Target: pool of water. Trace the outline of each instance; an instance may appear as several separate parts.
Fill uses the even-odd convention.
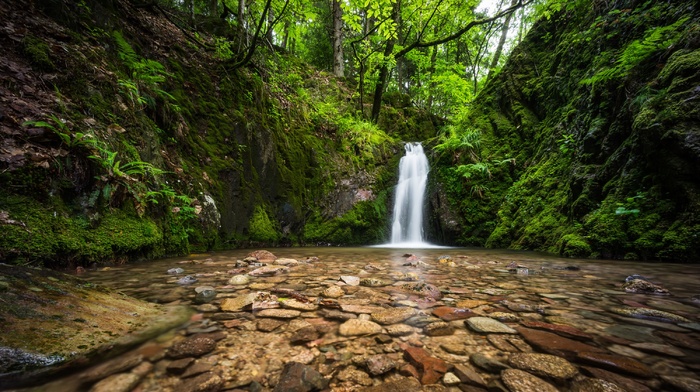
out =
[[[243,262],[250,249],[167,259],[86,271],[81,277],[143,300],[164,304],[189,304],[198,312],[187,325],[99,366],[41,386],[37,390],[65,391],[80,390],[126,390],[151,391],[218,390],[273,390],[284,378],[285,364],[292,361],[306,365],[325,379],[330,391],[351,391],[400,384],[413,374],[423,379],[421,367],[405,355],[408,347],[419,347],[431,357],[442,360],[455,379],[440,373],[433,390],[484,390],[504,387],[514,391],[532,375],[560,390],[591,390],[589,386],[614,384],[623,390],[697,390],[700,386],[700,285],[700,265],[566,259],[530,252],[458,248],[429,249],[363,248],[292,248],[270,249],[278,258],[299,260],[281,262],[289,267],[273,275],[256,276],[254,271],[264,263]],[[566,359],[578,373],[563,378],[520,364],[517,355],[546,352]],[[625,292],[625,277],[635,274],[668,290],[666,295]],[[179,358],[171,346],[200,335],[216,343],[202,352]],[[360,335],[342,328],[352,318],[376,324],[379,329]],[[414,308],[408,319],[384,321],[377,314],[392,308]],[[511,332],[480,330],[468,320],[496,319]],[[526,375],[484,365],[484,358],[524,370]],[[254,293],[262,293],[246,308],[232,308],[230,304]],[[388,371],[367,365],[370,357],[389,363]],[[199,294],[207,286],[216,293],[213,298]],[[198,281],[185,285],[177,282],[186,275]],[[174,267],[184,270],[178,275],[167,273]]]

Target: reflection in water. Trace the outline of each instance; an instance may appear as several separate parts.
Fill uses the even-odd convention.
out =
[[[613,365],[567,357],[579,370],[604,368],[634,385],[645,385],[654,390],[674,390],[673,383],[699,379],[700,348],[697,294],[700,265],[688,265],[563,259],[537,253],[478,249],[288,248],[271,250],[279,257],[303,260],[316,256],[319,260],[290,267],[289,272],[272,276],[247,276],[232,283],[231,278],[252,271],[240,262],[249,251],[242,250],[134,264],[87,272],[85,278],[141,299],[161,303],[190,303],[202,314],[184,329],[137,349],[143,374],[139,377],[140,391],[181,389],[201,374],[217,376],[227,388],[272,390],[286,361],[304,362],[331,380],[331,388],[357,386],[358,380],[383,380],[356,363],[364,356],[380,355],[402,364],[405,347],[418,346],[451,364],[472,366],[469,356],[477,353],[506,362],[515,351],[543,351],[520,333],[507,338],[495,333],[480,334],[464,323],[463,316],[494,316],[514,328],[553,325],[548,331],[569,328],[566,338],[580,332],[584,342],[614,356]],[[258,292],[309,300],[308,310],[302,310],[291,319],[260,316],[269,313],[244,311],[223,311],[219,308],[224,299],[235,299]],[[417,315],[392,326],[393,336],[340,336],[339,327],[348,318],[373,319],[368,314],[391,307],[415,307]],[[163,353],[173,342],[195,333],[218,337],[215,350],[195,360],[204,373],[189,374],[169,369],[174,360]],[[672,295],[664,296],[625,293],[621,287],[628,275],[639,274],[669,289]],[[653,318],[639,318],[620,313],[619,309],[634,309],[642,306],[682,316],[692,322],[668,322]],[[414,279],[438,287],[443,297],[438,299],[417,296],[404,288]],[[448,306],[460,308],[445,335],[428,333]],[[210,303],[194,304],[196,287],[211,286],[218,296]],[[642,376],[624,371],[620,357],[643,364],[650,373]],[[79,378],[77,374],[44,389],[75,390]],[[364,285],[352,286],[340,282],[340,277],[357,276]],[[176,283],[184,275],[194,276],[199,281],[188,286]],[[488,382],[501,376],[476,368],[477,373]],[[328,287],[342,288],[337,298],[324,297]],[[178,267],[184,269],[183,275],[169,275],[166,271]],[[365,374],[360,379],[351,378],[349,369]],[[132,374],[136,368],[125,368],[119,374]],[[299,337],[301,332],[310,330],[311,338]],[[323,308],[330,303],[338,308]],[[383,325],[385,334],[390,325]]]

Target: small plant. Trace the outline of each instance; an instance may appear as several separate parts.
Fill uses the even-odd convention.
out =
[[[97,141],[91,133],[79,133],[81,132],[72,133],[66,124],[63,120],[54,115],[50,115],[51,123],[44,121],[27,121],[23,123],[23,126],[31,126],[49,129],[60,138],[63,144],[68,148],[93,147],[96,145]]]
[[[626,198],[625,203],[618,202],[615,212],[616,215],[623,215],[621,216],[630,215],[637,216],[640,212],[639,205],[638,207],[639,202],[645,199],[646,195],[644,192],[639,192],[634,196]]]
[[[557,140],[558,146],[559,144],[559,149],[562,154],[567,155],[573,150],[574,142],[575,144],[574,138],[572,134],[564,134],[561,138]]]

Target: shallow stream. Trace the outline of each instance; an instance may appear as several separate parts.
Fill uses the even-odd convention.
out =
[[[270,250],[279,258],[299,260],[281,262],[289,268],[267,276],[253,276],[263,262],[243,262],[250,249],[170,259],[85,271],[82,278],[144,300],[165,304],[191,304],[197,312],[190,324],[148,343],[97,368],[46,385],[41,389],[55,391],[92,390],[98,391],[135,390],[139,391],[270,390],[291,380],[285,364],[294,360],[318,372],[329,391],[375,390],[379,391],[418,388],[412,374],[429,386],[422,390],[506,391],[547,390],[548,386],[563,391],[627,390],[632,391],[700,391],[700,265],[690,265],[565,259],[529,252],[457,248],[414,250],[371,248],[286,248]],[[627,277],[634,274],[668,290],[670,294],[629,293],[622,287]],[[431,370],[428,363],[406,353],[413,346],[443,364]],[[186,339],[206,347],[189,351],[170,347]],[[196,299],[196,287],[210,286],[217,293],[205,292]],[[198,281],[185,285],[177,282],[186,275]],[[548,353],[566,360],[560,361],[531,353]],[[167,272],[176,267],[185,270],[176,275]],[[493,324],[482,322],[485,317],[501,321]]]

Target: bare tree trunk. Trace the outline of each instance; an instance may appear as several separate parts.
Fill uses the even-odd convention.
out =
[[[240,53],[246,45],[246,39],[247,35],[246,33],[245,18],[246,0],[238,0],[238,9],[237,18],[239,38],[239,47],[238,52]]]
[[[501,32],[501,36],[495,52],[491,63],[489,67],[489,71],[487,75],[487,81],[491,78],[500,59],[502,52],[507,36],[509,28],[513,13],[510,13],[506,15],[503,26]],[[512,6],[515,6],[518,2],[517,0],[513,0]]]
[[[340,0],[333,0],[332,4],[333,24],[333,72],[336,77],[344,77],[344,63],[343,40],[343,31],[342,10],[340,4]]]

